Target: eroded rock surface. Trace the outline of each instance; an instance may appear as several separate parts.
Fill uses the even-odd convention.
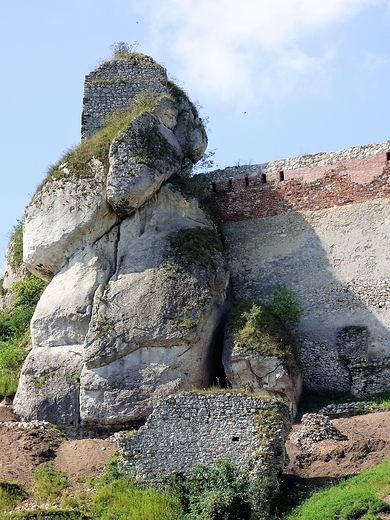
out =
[[[286,399],[290,403],[292,415],[295,415],[297,411],[302,387],[302,376],[295,357],[291,354],[287,353],[284,359],[279,358],[275,356],[265,356],[255,350],[245,349],[235,344],[233,331],[228,327],[225,334],[223,354],[223,363],[226,375],[229,382],[233,388],[244,388],[254,392],[260,395],[277,395]]]
[[[26,420],[45,419],[73,432],[80,427],[117,426],[146,417],[159,399],[179,390],[208,385],[215,332],[223,312],[229,276],[223,256],[216,246],[211,265],[180,260],[180,255],[171,246],[171,239],[179,230],[191,228],[213,229],[213,223],[193,198],[189,198],[165,181],[180,174],[203,155],[207,142],[206,134],[194,108],[181,91],[177,96],[166,95],[159,98],[154,107],[141,113],[112,139],[106,160],[92,157],[80,174],[65,160],[60,166],[56,178],[49,179],[38,192],[27,210],[24,226],[24,260],[32,273],[50,282],[37,307],[31,325],[32,349],[24,365],[14,405],[16,413]]]

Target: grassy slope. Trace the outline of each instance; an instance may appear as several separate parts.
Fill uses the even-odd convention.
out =
[[[381,500],[390,494],[390,461],[386,461],[377,466],[326,490],[314,494],[300,506],[292,512],[284,517],[283,520],[291,520],[295,519],[304,520],[334,520],[371,519],[378,518],[377,514],[381,512],[390,512],[390,506]]]

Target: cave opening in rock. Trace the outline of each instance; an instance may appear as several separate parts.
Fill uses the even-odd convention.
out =
[[[223,347],[224,343],[224,323],[222,323],[218,326],[214,335],[211,352],[209,359],[209,385],[224,388],[230,387],[230,384],[226,376],[222,360]]]

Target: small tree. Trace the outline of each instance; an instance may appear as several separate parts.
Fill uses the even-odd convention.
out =
[[[301,304],[297,299],[294,291],[288,289],[284,286],[280,284],[277,284],[276,289],[273,295],[273,302],[271,306],[271,312],[286,326],[292,328],[297,328],[299,324],[303,311]]]

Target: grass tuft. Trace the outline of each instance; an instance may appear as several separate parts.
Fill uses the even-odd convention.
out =
[[[0,482],[0,512],[4,512],[13,508],[29,496],[22,485],[16,482],[12,482],[1,479]]]
[[[38,504],[44,504],[56,502],[60,499],[64,491],[68,486],[68,482],[66,474],[63,472],[54,470],[51,463],[40,468],[33,473],[34,482],[32,490],[34,497]]]
[[[37,193],[48,183],[53,180],[65,178],[70,176],[78,178],[94,178],[94,171],[91,165],[91,160],[94,158],[99,160],[107,170],[109,149],[112,141],[120,132],[124,131],[135,118],[146,112],[150,112],[156,105],[161,98],[169,96],[167,93],[157,97],[153,92],[150,91],[137,95],[134,102],[127,111],[117,111],[106,117],[104,128],[91,137],[82,141],[79,145],[68,150],[55,165],[50,168],[45,179],[37,188]]]

